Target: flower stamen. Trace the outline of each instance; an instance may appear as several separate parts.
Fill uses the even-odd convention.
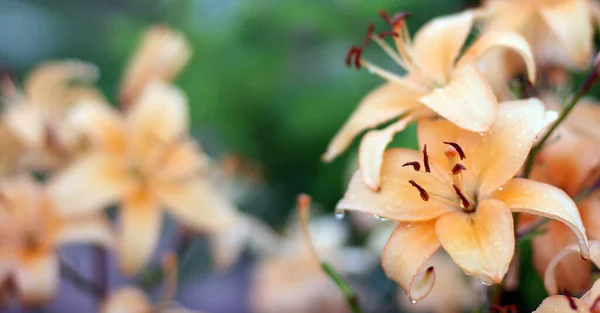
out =
[[[569,303],[570,308],[575,311],[578,309],[578,308],[574,300],[572,295],[571,294],[568,290],[565,290],[564,295],[567,299]]]
[[[402,165],[402,167],[411,166],[412,166],[415,171],[420,171],[421,166],[419,162],[417,161],[413,161],[411,162],[407,162]]]
[[[461,202],[461,206],[468,212],[471,212],[475,210],[470,210],[471,204],[462,192],[460,188],[457,185],[453,184],[453,187]]]
[[[429,159],[427,151],[427,145],[425,144],[422,152],[423,154],[423,161],[425,169],[425,172],[429,173],[431,172],[430,170]]]
[[[418,184],[413,180],[409,180],[409,183],[418,190],[422,199],[427,202],[429,199],[430,198],[429,195],[425,189]]]
[[[456,163],[454,167],[452,169],[452,173],[453,175],[457,175],[462,173],[462,171],[466,170],[466,167],[463,165],[459,163]]]
[[[451,146],[455,149],[460,157],[461,161],[462,160],[466,158],[466,156],[463,149],[462,149],[460,145],[454,142],[450,142],[444,141],[443,143]]]
[[[361,67],[362,61],[361,63],[362,48],[357,46],[352,46],[347,53],[345,58],[345,62],[348,67],[351,67],[354,62],[354,66],[358,69],[362,68]]]

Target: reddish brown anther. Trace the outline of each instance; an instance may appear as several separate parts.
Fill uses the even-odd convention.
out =
[[[466,170],[466,167],[463,165],[459,163],[457,163],[452,169],[452,174],[455,175],[459,174],[460,173],[465,170]]]
[[[425,144],[422,152],[423,154],[423,159],[425,170],[425,172],[430,173],[429,157],[428,156],[427,149],[427,145]]]
[[[451,146],[457,151],[461,160],[465,159],[466,157],[466,156],[463,150],[459,144],[452,142],[448,142],[444,141],[443,143]]]
[[[394,17],[390,20],[390,24],[392,27],[396,27],[399,23],[404,22],[409,16],[410,18],[410,13],[406,12],[400,12],[394,15]]]
[[[578,308],[575,302],[573,297],[569,291],[567,290],[565,290],[564,295],[567,299],[569,303],[571,309],[576,311]]]
[[[391,20],[389,16],[385,10],[381,9],[379,12],[379,14],[386,23],[388,23],[391,27],[392,23],[391,25]]]
[[[419,171],[421,167],[420,163],[416,161],[411,161],[413,162],[407,162],[402,165],[403,166],[401,167],[412,166],[415,171]]]
[[[364,46],[362,47],[367,47],[371,41],[371,38],[375,30],[375,25],[373,24],[369,24],[367,28],[367,33],[364,39]]]
[[[456,193],[459,197],[463,207],[464,207],[465,210],[469,210],[471,206],[471,205],[468,200],[463,194],[459,187],[453,184],[453,187]]]
[[[348,67],[351,67],[354,60],[354,66],[358,69],[362,68],[361,67],[360,63],[362,52],[362,48],[357,46],[352,46],[347,53],[345,58],[345,62]]]
[[[427,202],[429,199],[429,195],[425,189],[418,184],[413,180],[410,180],[409,183],[418,190],[422,199]]]
[[[383,39],[389,36],[395,37],[399,37],[399,34],[397,32],[391,31],[386,31],[379,33],[379,35],[378,36]]]

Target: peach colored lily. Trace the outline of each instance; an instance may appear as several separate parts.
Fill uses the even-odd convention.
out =
[[[356,210],[399,221],[399,225],[388,240],[382,258],[382,264],[388,276],[398,282],[408,293],[411,299],[416,301],[424,298],[433,287],[435,272],[433,268],[422,270],[424,264],[441,245],[463,271],[476,277],[487,284],[499,283],[506,273],[513,255],[515,242],[512,212],[525,212],[556,219],[568,225],[577,236],[583,257],[588,258],[587,237],[576,206],[572,199],[558,188],[531,180],[514,178],[525,160],[538,133],[557,117],[553,112],[546,112],[541,101],[533,99],[505,102],[500,105],[496,120],[488,132],[480,134],[464,130],[446,120],[424,119],[418,122],[418,141],[424,148],[422,153],[406,149],[391,149],[385,153],[382,171],[382,189],[376,193],[364,183],[359,172],[355,173],[344,196],[336,208],[343,210]]]
[[[589,65],[593,51],[594,18],[598,21],[600,14],[600,6],[596,1],[584,0],[487,0],[484,5],[482,12],[485,31],[514,31],[523,35],[531,45],[537,62],[544,67],[555,64],[581,69]]]
[[[600,240],[600,190],[583,197],[578,197],[594,184],[600,176],[600,118],[600,107],[597,102],[591,99],[582,99],[558,130],[556,138],[550,140],[537,158],[531,174],[532,179],[553,185],[563,190],[572,198],[579,198],[577,205],[588,236],[592,240]],[[542,274],[555,254],[566,246],[576,242],[576,238],[572,234],[562,223],[551,221],[541,229],[545,230],[544,234],[536,236],[532,239],[533,251],[533,263],[538,273]],[[559,286],[574,293],[578,293],[588,287],[591,281],[591,269],[589,262],[585,262],[576,256],[571,255],[558,265],[556,274]],[[537,223],[536,219],[525,217],[530,220],[520,223],[524,229],[533,223]]]
[[[570,246],[557,253],[550,263],[544,275],[544,281],[547,291],[551,296],[544,300],[534,313],[576,312],[577,313],[600,313],[600,280],[597,280],[593,285],[590,290],[585,293],[580,299],[573,298],[569,296],[557,295],[556,277],[554,277],[554,272],[558,263],[564,261],[565,258],[577,251],[577,246]],[[590,241],[590,259],[596,266],[600,266],[600,242],[596,241]]]
[[[164,281],[163,289],[158,302],[153,305],[147,295],[139,288],[127,286],[119,289],[110,294],[101,307],[100,313],[190,313],[199,312],[190,310],[180,306],[175,306],[171,303],[172,299],[175,295],[177,286],[177,270],[176,257],[168,253],[163,259]]]
[[[145,88],[148,83],[156,79],[166,81],[171,81],[187,63],[191,55],[191,48],[185,37],[180,33],[175,31],[164,25],[155,26],[146,31],[144,38],[129,63],[120,86],[119,97],[119,102],[128,105],[135,101]]]
[[[331,142],[323,156],[324,161],[330,161],[346,149],[355,137],[364,130],[370,129],[385,122],[396,119],[398,120],[382,130],[370,130],[362,140],[359,153],[360,167],[367,185],[376,191],[380,185],[381,161],[385,148],[395,134],[405,128],[407,124],[423,116],[440,115],[463,129],[480,132],[488,130],[496,117],[497,107],[497,100],[486,78],[477,65],[479,57],[491,49],[500,47],[514,50],[522,56],[527,65],[530,81],[533,82],[535,77],[535,66],[532,53],[525,39],[516,33],[506,32],[491,32],[484,35],[475,42],[459,57],[462,48],[473,25],[474,14],[471,10],[462,13],[433,19],[416,33],[413,43],[409,37],[406,22],[401,18],[387,19],[393,28],[394,38],[398,52],[394,52],[379,35],[369,33],[368,38],[381,46],[408,74],[398,75],[387,71],[374,65],[356,53],[356,48],[350,52],[348,62],[352,61],[387,80],[387,82],[370,93],[362,100],[357,109]]]
[[[72,243],[91,243],[107,247],[113,245],[112,231],[110,223],[102,214],[92,214],[76,218],[63,218],[57,215],[55,208],[44,190],[32,178],[22,176],[4,181],[0,184],[0,280],[3,282],[11,278],[16,285],[18,296],[22,302],[28,305],[37,304],[48,300],[55,295],[58,289],[59,277],[59,257],[56,249],[60,246]]]
[[[179,89],[155,80],[149,85],[129,112],[124,117],[103,103],[90,102],[82,105],[73,111],[73,123],[86,133],[93,145],[91,151],[55,177],[50,184],[50,192],[62,214],[70,216],[96,212],[114,204],[120,205],[120,238],[118,248],[120,264],[126,273],[133,274],[143,267],[151,256],[157,244],[162,224],[163,207],[184,224],[196,230],[214,231],[227,227],[235,215],[235,210],[221,194],[213,188],[204,174],[205,157],[195,142],[188,137],[188,115],[186,99]]]
[[[23,93],[17,89],[13,82],[5,77],[4,86],[6,96],[5,103],[5,109],[2,122],[11,133],[19,142],[22,149],[19,162],[20,167],[37,170],[47,170],[55,168],[65,162],[75,151],[78,147],[80,136],[73,130],[65,117],[71,108],[84,99],[104,99],[99,91],[89,85],[97,80],[99,73],[98,69],[92,64],[76,60],[64,60],[44,63],[35,69],[25,80]],[[86,84],[73,85],[77,81]]]

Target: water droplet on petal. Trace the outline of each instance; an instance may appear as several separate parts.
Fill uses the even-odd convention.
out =
[[[368,69],[369,74],[374,74],[374,71],[372,69]]]
[[[486,286],[490,286],[492,284],[490,283],[485,281],[481,281],[482,284]]]
[[[382,221],[386,221],[389,219],[380,216],[378,215],[374,215],[375,219]]]
[[[336,208],[334,213],[337,220],[341,220],[344,219],[345,215],[345,210],[340,208]]]
[[[417,302],[417,300],[411,299],[410,300],[411,304],[416,304]]]

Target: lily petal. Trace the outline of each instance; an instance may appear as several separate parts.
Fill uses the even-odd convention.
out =
[[[152,306],[150,303],[150,299],[139,289],[132,287],[123,287],[113,292],[102,305],[100,312],[103,313],[129,313],[148,312],[152,312]]]
[[[472,11],[464,11],[464,12],[434,19],[422,27],[415,35],[412,57],[414,58],[414,62],[428,77],[432,77],[437,83],[444,84],[449,80],[451,71],[455,61],[462,48],[473,25],[474,15]]]
[[[127,197],[120,212],[119,229],[120,227],[120,239],[118,243],[118,254],[121,267],[127,275],[133,275],[143,268],[151,258],[158,244],[160,236],[162,224],[162,211],[156,198],[146,188],[140,187],[140,189]]]
[[[598,190],[587,196],[577,204],[579,209],[580,214],[588,236],[590,240],[600,240],[600,190]]]
[[[490,128],[495,119],[498,105],[497,100],[485,76],[477,67],[474,63],[468,63],[456,69],[453,74],[449,83],[445,87],[435,89],[429,94],[421,98],[420,101],[443,117],[449,120],[458,126],[467,130],[479,132],[486,131]]]
[[[457,63],[457,68],[464,64],[473,63],[477,61],[487,52],[495,48],[505,48],[517,52],[523,59],[527,69],[528,79],[530,83],[534,84],[536,79],[536,65],[532,51],[526,39],[522,36],[515,32],[487,32],[474,42],[461,57]]]
[[[145,35],[141,43],[130,62],[128,67],[125,72],[119,93],[119,101],[126,104],[136,100],[145,87],[151,80],[158,79],[166,81],[171,81],[188,61],[191,54],[191,47],[182,33],[176,32],[165,26],[154,26]]]
[[[43,147],[46,131],[44,118],[40,109],[28,103],[20,103],[22,104],[7,107],[6,114],[4,117],[5,124],[29,149],[38,149]]]
[[[395,82],[388,82],[374,90],[364,97],[355,111],[329,144],[327,151],[323,154],[322,159],[327,162],[331,161],[341,153],[346,150],[356,136],[363,131],[369,128],[373,127],[397,117],[416,107],[420,106],[418,99],[423,93],[412,88],[407,84],[402,84]]]
[[[348,210],[355,210],[377,215],[383,217],[403,221],[423,221],[433,219],[456,209],[433,198],[426,201],[422,198],[418,189],[408,182],[412,179],[426,191],[435,192],[435,195],[445,199],[456,199],[456,193],[451,187],[450,178],[437,175],[448,172],[437,168],[436,164],[431,163],[432,173],[425,173],[423,169],[417,173],[411,166],[403,167],[402,165],[409,162],[422,160],[423,155],[415,150],[397,148],[388,150],[384,155],[381,173],[381,188],[377,193],[365,184],[360,171],[356,171],[351,179],[347,190],[342,200],[337,204],[337,209]]]
[[[167,210],[183,223],[188,225],[196,230],[218,231],[233,225],[237,211],[230,202],[218,191],[206,181],[201,179],[194,179],[181,182],[167,182],[158,184],[154,190],[158,197],[166,206]]]
[[[547,297],[533,313],[554,313],[561,312],[584,313],[588,313],[590,312],[587,305],[582,301],[578,299],[572,299],[576,306],[577,306],[577,310],[572,310],[570,301],[564,296],[557,296]]]
[[[100,213],[80,218],[71,219],[60,223],[54,231],[54,236],[55,244],[59,245],[77,243],[93,243],[105,247],[112,247],[114,243],[113,229],[109,220],[104,214]]]
[[[453,212],[439,218],[436,223],[435,228],[438,237],[443,247],[457,264],[466,272],[477,277],[487,284],[500,283],[507,272],[514,253],[515,241],[512,215],[506,204],[493,199],[487,199],[480,202],[475,212],[470,214],[462,212]]]
[[[593,29],[592,18],[587,0],[565,0],[544,6],[540,9],[540,13],[544,21],[561,43],[564,50],[565,48],[577,67],[582,68],[588,65],[591,57],[593,40]]]
[[[491,197],[505,202],[513,212],[522,212],[539,215],[549,218],[555,219],[567,225],[575,234],[578,240],[582,257],[586,259],[590,257],[588,246],[588,242],[585,231],[577,206],[569,196],[563,191],[550,185],[526,179],[514,178],[507,183],[503,187],[492,194]]]
[[[58,256],[53,252],[43,251],[32,253],[27,253],[22,257],[21,261],[17,266],[14,275],[15,282],[18,290],[21,301],[27,304],[38,304],[47,301],[53,297],[58,290],[59,284],[59,263]]]
[[[546,270],[544,274],[544,283],[546,290],[550,295],[554,295],[558,293],[558,288],[556,278],[556,273],[555,273],[557,265],[566,257],[573,253],[579,252],[578,245],[572,245],[563,249],[553,257]],[[591,241],[589,247],[591,259],[595,266],[600,266],[600,242],[596,241]]]
[[[600,128],[597,122],[600,118],[600,102],[593,98],[586,98],[581,99],[568,116],[565,122],[569,129],[582,136],[596,141],[600,140]]]
[[[105,103],[96,101],[84,101],[73,107],[68,113],[67,118],[67,122],[72,125],[75,130],[84,133],[94,146],[104,149],[108,151],[121,154],[125,152],[126,146],[124,119],[118,112]]]
[[[65,216],[73,216],[85,214],[104,209],[107,206],[120,200],[131,187],[131,180],[120,160],[113,158],[109,156],[97,153],[97,154],[88,155],[56,175],[49,185],[49,193],[55,204],[59,213]]]
[[[406,116],[382,130],[373,130],[368,132],[361,141],[359,152],[359,167],[362,173],[365,183],[374,190],[379,190],[380,186],[380,176],[384,153],[387,146],[391,141],[396,133],[400,132],[406,128],[407,124],[415,118],[411,115]]]
[[[435,281],[435,270],[431,267],[424,270],[422,268],[429,258],[438,250],[440,243],[436,237],[435,230],[435,222],[429,220],[428,222],[405,224],[398,225],[391,235],[386,244],[382,256],[382,266],[387,276],[395,281],[405,289],[412,300],[417,301],[422,299],[430,292],[434,285]]]

